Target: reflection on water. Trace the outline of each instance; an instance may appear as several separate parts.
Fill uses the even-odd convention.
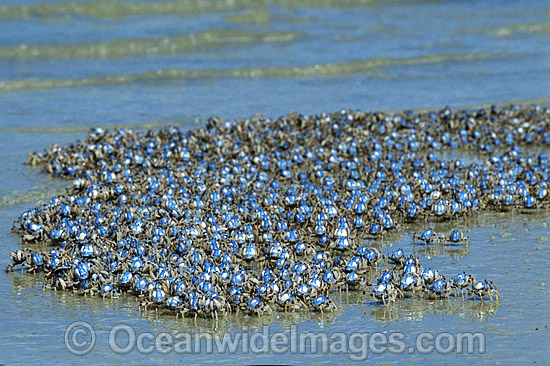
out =
[[[460,243],[448,243],[442,242],[433,244],[415,243],[413,245],[413,253],[415,256],[432,257],[443,256],[447,256],[451,258],[454,262],[458,262],[460,259],[469,254],[470,250],[470,243],[467,241]]]
[[[430,316],[459,315],[464,318],[474,320],[487,320],[489,316],[494,315],[499,307],[499,302],[482,302],[478,300],[452,296],[448,298],[435,300],[408,296],[386,306],[373,300],[369,288],[354,290],[339,290],[334,292],[332,296],[337,306],[337,310],[333,312],[285,311],[274,307],[272,314],[266,313],[260,317],[247,315],[243,313],[219,314],[218,318],[177,317],[171,312],[164,309],[157,310],[151,309],[143,310],[138,306],[141,299],[125,293],[118,298],[84,295],[50,289],[42,289],[43,283],[40,273],[29,274],[16,271],[10,274],[10,290],[21,302],[25,302],[24,297],[41,290],[45,296],[57,303],[61,312],[84,309],[88,312],[100,314],[107,309],[129,311],[129,315],[145,319],[162,327],[167,331],[177,331],[221,334],[245,327],[252,329],[275,323],[284,328],[295,324],[312,323],[327,326],[349,321],[349,314],[358,307],[365,317],[373,317],[375,322],[392,322],[400,320],[410,320],[419,321]],[[368,282],[373,283],[381,271],[389,269],[384,266],[377,266],[375,270],[367,274]],[[33,250],[47,250],[45,244],[35,244]]]
[[[378,306],[371,310],[365,305],[361,306],[361,310],[366,317],[373,317],[376,322],[392,322],[400,320],[407,320],[420,321],[427,317],[447,315],[445,316],[457,315],[462,318],[474,321],[486,321],[498,311],[499,303],[492,302],[464,301],[452,297],[448,299],[428,300],[420,298],[413,298],[402,301],[396,302],[388,306]]]

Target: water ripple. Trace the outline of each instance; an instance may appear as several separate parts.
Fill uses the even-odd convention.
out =
[[[150,15],[156,14],[163,15],[185,15],[205,12],[239,10],[252,6],[280,4],[288,6],[313,7],[325,7],[334,8],[363,6],[381,2],[377,0],[305,0],[298,3],[290,0],[232,0],[210,1],[193,0],[183,1],[143,2],[127,2],[112,0],[101,0],[81,3],[71,2],[52,3],[16,6],[0,6],[0,17],[11,19],[23,19],[35,17],[55,17],[67,14],[85,16],[92,18],[115,19],[131,16]]]
[[[95,85],[121,84],[138,81],[174,81],[188,79],[211,78],[321,78],[342,77],[361,74],[370,74],[374,75],[380,72],[383,68],[393,66],[410,66],[426,64],[437,64],[449,62],[455,62],[476,61],[499,58],[513,58],[513,55],[486,53],[462,53],[460,54],[432,54],[414,57],[403,58],[383,57],[340,63],[329,63],[301,66],[255,67],[220,70],[213,69],[207,70],[199,70],[176,68],[162,69],[139,73],[119,74],[100,77],[92,77],[73,79],[34,79],[8,80],[0,82],[0,92],[5,92],[23,90],[36,90],[73,87],[83,87]]]
[[[535,23],[523,23],[509,24],[501,26],[485,27],[479,27],[459,29],[456,33],[461,35],[466,34],[484,34],[493,37],[509,37],[523,33],[539,35],[546,35],[550,33],[550,22],[539,22]]]
[[[301,37],[301,33],[279,31],[261,32],[242,30],[220,30],[212,29],[212,30],[172,37],[156,38],[146,39],[148,38],[119,39],[107,42],[92,44],[35,45],[22,44],[14,47],[0,47],[0,58],[17,58],[21,59],[34,58],[51,58],[55,59],[70,58],[82,59],[93,58],[107,59],[152,54],[174,54],[210,46],[214,47],[226,45],[279,42],[288,42],[293,41]]]

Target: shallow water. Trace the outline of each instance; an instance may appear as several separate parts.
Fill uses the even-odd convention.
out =
[[[387,110],[475,105],[516,100],[549,104],[550,82],[549,6],[546,1],[498,2],[426,1],[304,1],[300,7],[289,1],[127,1],[77,1],[72,3],[4,0],[0,6],[0,135],[0,160],[3,173],[0,177],[0,268],[9,265],[9,252],[18,247],[18,238],[10,234],[11,223],[22,211],[61,192],[70,183],[54,179],[24,165],[28,151],[41,150],[54,143],[65,144],[83,138],[91,126],[155,128],[168,123],[191,129],[214,114],[227,119],[244,118],[256,113],[277,117],[294,109],[307,115],[347,108],[366,110]],[[419,226],[405,227],[401,235],[368,243],[388,253],[391,245],[422,256],[424,265],[436,268],[449,277],[463,270],[498,283],[502,298],[499,305],[475,302],[402,300],[387,309],[354,292],[340,294],[338,313],[319,315],[278,314],[257,319],[234,316],[214,321],[174,318],[149,312],[140,315],[135,298],[115,300],[83,297],[43,290],[40,276],[0,273],[0,362],[5,364],[41,362],[105,363],[114,359],[130,363],[170,364],[183,359],[190,362],[271,363],[352,363],[348,354],[214,354],[139,354],[118,355],[109,350],[108,333],[118,323],[130,324],[139,333],[215,331],[235,333],[247,325],[252,333],[269,323],[272,334],[298,324],[298,332],[369,332],[402,332],[411,346],[420,332],[482,332],[486,338],[486,354],[368,353],[368,359],[386,363],[480,363],[543,362],[550,354],[550,308],[547,267],[550,261],[549,212],[529,213],[485,213],[459,223],[434,224],[436,231],[449,232],[456,225],[470,231],[471,247],[445,251],[412,246],[411,235]],[[98,334],[95,349],[87,356],[74,356],[64,346],[64,329],[76,320],[89,322]]]

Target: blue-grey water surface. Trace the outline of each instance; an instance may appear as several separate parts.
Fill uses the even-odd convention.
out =
[[[24,165],[29,151],[43,150],[50,144],[66,144],[82,138],[92,126],[154,128],[170,124],[192,129],[212,115],[228,119],[245,118],[256,113],[276,117],[294,110],[308,115],[345,108],[368,110],[393,110],[469,106],[508,101],[548,104],[550,93],[550,5],[548,1],[379,1],[375,0],[271,1],[115,1],[1,0],[0,5],[0,237],[0,268],[9,265],[9,252],[19,247],[19,239],[10,233],[12,223],[21,212],[61,192],[71,182],[57,180]],[[339,312],[328,315],[280,314],[263,318],[222,317],[219,322],[140,314],[135,298],[101,299],[43,290],[40,275],[0,272],[0,364],[60,363],[101,364],[116,362],[156,364],[191,363],[272,363],[317,364],[352,363],[347,354],[190,354],[115,354],[108,348],[108,331],[119,322],[131,325],[139,333],[212,331],[237,333],[241,326],[259,327],[269,323],[271,332],[285,330],[297,323],[299,332],[403,332],[411,343],[420,332],[483,332],[487,338],[485,354],[372,354],[367,359],[379,363],[453,364],[476,363],[546,363],[550,354],[550,305],[548,267],[550,260],[549,212],[527,214],[517,213],[485,213],[459,222],[433,225],[437,231],[448,232],[457,225],[470,232],[470,250],[426,253],[412,245],[411,234],[421,226],[405,226],[401,234],[386,240],[368,242],[387,254],[391,245],[422,256],[423,265],[434,267],[449,277],[463,271],[497,282],[502,298],[499,305],[475,302],[400,300],[387,309],[352,293],[339,295]],[[75,320],[88,321],[98,334],[94,350],[86,356],[73,356],[64,346],[64,329]]]

